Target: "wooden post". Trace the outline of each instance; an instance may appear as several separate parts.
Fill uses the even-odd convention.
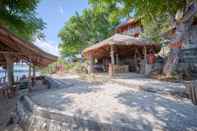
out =
[[[119,64],[119,55],[118,54],[114,55],[116,56],[116,64]]]
[[[11,87],[12,87],[12,86],[14,83],[14,77],[13,64],[14,63],[11,56],[10,56],[6,54],[4,54],[6,61],[6,69],[8,80],[8,86]]]
[[[29,71],[28,74],[29,72],[28,77],[30,80],[31,76],[31,62],[29,65]]]
[[[115,46],[111,45],[110,56],[111,54],[111,64],[114,65],[115,63],[114,51],[114,47]]]
[[[31,74],[32,70],[32,64],[30,62],[29,67],[29,71],[28,82],[29,80],[28,85],[28,91],[31,92],[32,90],[32,88],[33,84],[31,75],[32,73]]]
[[[33,78],[37,77],[36,76],[36,72],[35,65],[33,65]]]
[[[147,50],[145,45],[144,47],[144,55],[145,65],[147,62]]]
[[[7,82],[6,81],[7,74],[7,70],[5,70],[4,78],[3,83]]]
[[[14,75],[13,68],[13,64],[14,63],[10,62],[11,63],[7,62],[7,70],[8,76],[7,74],[8,78],[8,85],[11,86],[13,85],[14,81]]]
[[[113,66],[115,65],[115,61],[114,50],[114,46],[112,44],[110,47],[110,53],[111,61],[111,65],[109,65],[109,75],[112,76],[113,76],[114,72],[114,70]]]
[[[135,67],[135,71],[137,71],[137,57],[136,52],[137,54],[137,49],[135,47],[135,49],[134,62]]]
[[[35,65],[33,65],[32,68],[33,68],[33,72],[32,85],[33,87],[35,85],[35,81],[36,73]]]
[[[145,45],[144,47],[144,62],[143,67],[144,65],[144,71],[141,73],[145,73],[147,76],[149,73],[149,66],[151,65],[147,65],[148,61],[147,63],[147,50]]]
[[[94,58],[92,53],[90,53],[89,56],[89,66],[88,73],[90,74],[94,72],[94,66],[93,68],[94,64]]]
[[[165,56],[165,52],[164,47],[162,48],[163,52],[163,58]]]

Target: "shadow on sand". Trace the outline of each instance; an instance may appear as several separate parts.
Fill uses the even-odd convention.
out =
[[[122,103],[130,108],[132,108],[136,110],[134,111],[128,110],[128,114],[127,115],[123,114],[116,114],[113,116],[113,120],[122,119],[122,122],[131,124],[131,125],[140,130],[152,130],[154,126],[155,127],[166,130],[197,130],[197,107],[188,102],[188,103],[171,99],[165,98],[165,97],[158,94],[156,94],[145,92],[127,92],[119,94],[116,98]],[[131,117],[133,116],[138,116],[136,117]]]

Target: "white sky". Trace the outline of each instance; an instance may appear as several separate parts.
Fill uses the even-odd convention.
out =
[[[48,53],[58,56],[60,55],[58,49],[57,44],[54,44],[54,42],[45,40],[41,40],[37,39],[34,43],[35,45],[43,50]]]

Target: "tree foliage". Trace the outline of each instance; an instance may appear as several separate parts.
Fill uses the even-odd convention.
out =
[[[122,18],[127,18],[131,17],[140,18],[142,21],[143,26],[144,24],[144,36],[154,39],[158,37],[158,33],[159,34],[169,28],[170,25],[173,19],[172,20],[173,17],[179,9],[184,9],[187,4],[188,3],[192,1],[193,0],[89,0],[89,4],[97,5],[97,10],[102,10],[112,4],[116,6],[116,9],[112,11],[109,17],[109,19]]]
[[[94,8],[90,8],[84,10],[81,15],[78,13],[77,13],[69,19],[69,21],[65,23],[65,25],[62,29],[59,34],[60,39],[61,37],[61,42],[59,46],[61,54],[65,56],[74,55],[80,53],[80,52],[83,48],[93,44],[106,38],[109,37],[113,30],[113,29],[117,23],[118,22],[110,22],[108,19],[110,13],[107,11],[98,13],[94,11]]]
[[[71,17],[69,21],[65,25],[59,34],[61,41],[60,47],[61,53],[65,55],[79,53],[79,49],[80,50],[89,45],[93,44],[97,41],[103,40],[103,39],[108,37],[112,33],[115,26],[123,20],[133,17],[137,19],[141,19],[142,23],[144,27],[144,32],[141,36],[160,42],[160,33],[168,30],[172,22],[177,10],[184,10],[187,4],[193,0],[89,0],[89,8],[83,11],[82,15],[76,14],[75,16]]]
[[[7,28],[16,34],[20,37],[31,41],[36,37],[43,37],[42,30],[44,29],[45,25],[45,24],[41,19],[36,16],[37,15],[35,11],[36,8],[39,2],[39,0],[1,0],[0,3],[0,25],[6,26]]]

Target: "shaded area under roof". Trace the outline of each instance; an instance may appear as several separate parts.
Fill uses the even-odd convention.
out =
[[[33,44],[29,42],[25,41],[21,39],[11,32],[9,31],[5,28],[0,26],[0,66],[6,66],[6,61],[4,57],[4,54],[9,54],[12,58],[14,62],[17,62],[21,60],[26,60],[24,61],[30,62],[37,66],[44,67],[51,63],[56,61],[57,60],[57,56],[52,55],[46,52],[45,52]]]
[[[116,47],[116,52],[121,55],[123,56],[130,55],[132,56],[134,53],[135,49],[137,49],[139,53],[143,55],[143,48],[145,47],[148,49],[146,50],[153,49],[157,54],[160,50],[160,46],[158,43],[154,43],[150,41],[142,39],[143,38],[138,38],[126,35],[116,34],[111,37],[98,43],[87,48],[83,50],[83,56],[87,59],[90,53],[96,58],[100,58],[109,56],[110,50],[110,46],[112,46],[112,45]]]

